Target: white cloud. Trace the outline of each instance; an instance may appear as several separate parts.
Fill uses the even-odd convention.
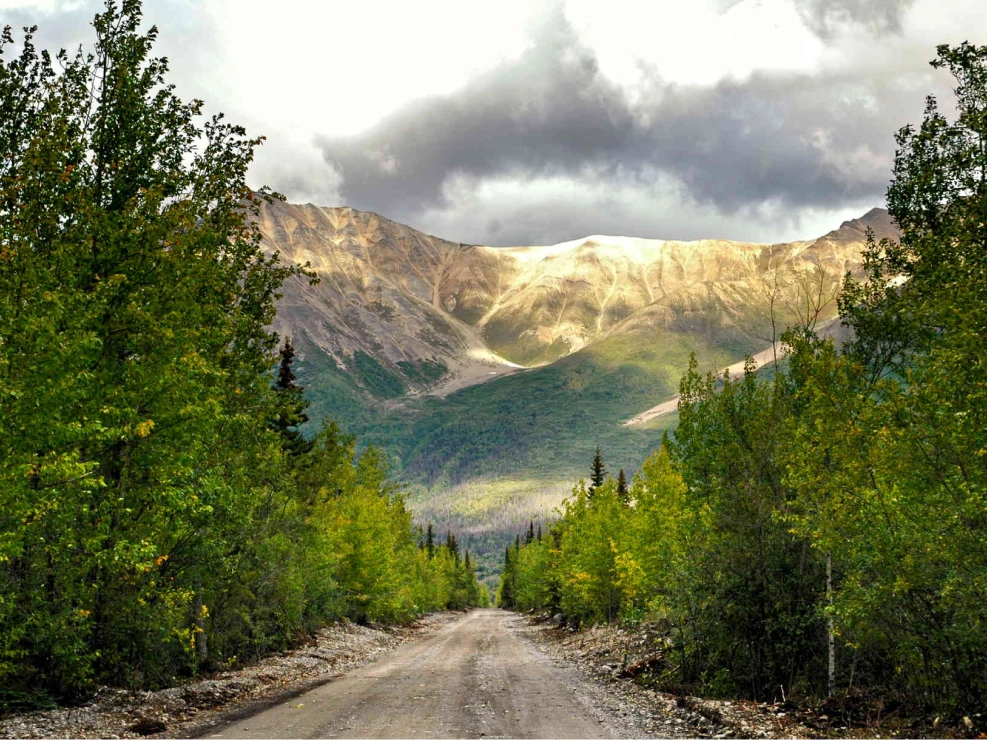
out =
[[[637,82],[642,66],[654,69],[666,81],[687,84],[712,84],[726,77],[744,78],[756,70],[808,71],[817,66],[824,47],[823,43],[805,27],[790,0],[742,0],[722,13],[713,2],[664,2],[642,3],[635,0],[609,0],[605,4],[592,0],[569,0],[566,4],[566,16],[588,45],[596,51],[602,71],[616,81],[629,86]]]
[[[70,12],[86,5],[87,0],[0,0],[0,11],[11,10],[26,10],[46,14],[50,14],[58,12]]]
[[[214,23],[223,32],[216,40],[223,50],[224,64],[219,72],[228,85],[224,95],[255,114],[263,110],[265,119],[277,129],[303,138],[314,134],[347,135],[367,128],[396,107],[418,97],[451,92],[479,72],[524,49],[526,20],[532,12],[528,4],[519,0],[500,0],[495,4],[468,3],[457,0],[400,3],[372,0],[352,3],[287,0],[275,3],[252,0],[212,0],[207,7]]]

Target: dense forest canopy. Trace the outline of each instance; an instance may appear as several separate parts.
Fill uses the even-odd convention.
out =
[[[0,43],[0,318],[0,681],[0,708],[86,695],[100,680],[144,688],[286,646],[333,619],[406,620],[428,610],[482,603],[485,596],[454,540],[428,549],[374,449],[356,457],[353,442],[328,423],[313,441],[298,436],[305,409],[291,370],[291,347],[285,344],[276,376],[279,339],[269,331],[281,282],[305,269],[263,254],[249,216],[258,199],[274,197],[247,189],[245,175],[259,140],[217,115],[204,120],[201,101],[183,102],[166,80],[168,61],[151,56],[157,31],[141,32],[141,2],[125,0],[95,17],[93,48],[53,56],[34,47],[32,28],[16,39],[8,26]]]
[[[957,118],[949,120],[929,97],[922,125],[901,129],[887,208],[902,232],[899,240],[870,241],[866,257],[867,281],[847,280],[840,297],[841,318],[853,337],[840,348],[816,335],[812,320],[786,333],[787,357],[771,378],[760,378],[751,364],[740,378],[701,377],[694,363],[682,381],[678,429],[635,475],[626,501],[614,481],[575,488],[557,524],[544,536],[508,548],[500,600],[503,605],[556,612],[572,623],[649,619],[665,627],[658,682],[711,694],[744,695],[764,699],[875,690],[894,694],[921,708],[973,713],[983,709],[987,690],[987,504],[987,235],[987,47],[941,46],[934,64],[956,78]]]

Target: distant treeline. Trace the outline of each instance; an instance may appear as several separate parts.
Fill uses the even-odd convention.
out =
[[[7,27],[0,43],[0,375],[0,709],[84,696],[100,681],[141,688],[160,686],[205,669],[225,667],[292,644],[334,619],[405,621],[427,611],[484,603],[470,560],[451,539],[437,546],[414,526],[376,451],[354,455],[354,444],[329,423],[313,441],[298,435],[305,408],[293,377],[290,345],[284,348],[276,381],[278,338],[268,331],[281,282],[304,271],[262,254],[248,215],[256,198],[243,179],[258,141],[218,117],[201,122],[201,102],[182,103],[165,83],[166,61],[149,57],[156,30],[141,35],[139,1],[123,0],[95,18],[95,49],[52,57],[35,49],[30,31],[16,41]]]
[[[839,298],[840,313],[853,338],[839,348],[813,334],[814,298],[806,294],[808,322],[785,335],[789,353],[772,378],[760,379],[750,366],[741,378],[702,378],[693,364],[681,383],[680,422],[673,441],[666,439],[624,491],[612,480],[576,486],[557,524],[541,537],[532,535],[508,549],[499,601],[506,606],[561,614],[570,623],[650,620],[665,629],[653,672],[660,684],[718,695],[743,695],[764,700],[868,690],[895,696],[920,707],[973,714],[986,708],[987,687],[987,230],[987,47],[940,47],[936,65],[956,76],[959,118],[949,122],[930,99],[923,125],[901,130],[888,207],[902,234],[899,241],[871,242],[866,257],[867,283],[847,281]]]

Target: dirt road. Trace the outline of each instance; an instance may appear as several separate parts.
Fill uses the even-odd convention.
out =
[[[594,705],[592,687],[509,630],[507,625],[518,617],[499,610],[476,610],[429,638],[402,647],[371,664],[277,706],[206,735],[218,738],[299,738],[376,737],[380,738],[509,737],[605,738],[634,733],[633,729],[622,731]]]

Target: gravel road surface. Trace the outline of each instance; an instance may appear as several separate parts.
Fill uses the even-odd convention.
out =
[[[402,646],[378,660],[284,703],[206,734],[215,738],[388,738],[503,737],[526,738],[595,738],[641,736],[642,732],[622,718],[608,717],[598,701],[599,688],[555,661],[508,628],[519,617],[500,610],[475,610],[427,639]]]

